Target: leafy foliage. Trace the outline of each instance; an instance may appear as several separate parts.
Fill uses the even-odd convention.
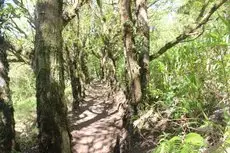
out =
[[[17,136],[17,142],[21,144],[20,148],[22,149],[20,150],[26,150],[34,146],[36,142],[37,131],[36,122],[36,109],[35,88],[35,80],[34,75],[30,68],[29,67],[25,65],[15,64],[11,64],[11,67],[9,75],[11,79],[10,86],[10,88],[12,92],[12,100],[14,103],[14,108],[15,112],[14,115],[16,124],[15,128]]]
[[[185,136],[183,139],[179,136],[175,136],[172,138],[168,140],[161,140],[160,146],[155,149],[154,153],[188,153],[186,152],[198,153],[200,148],[201,148],[205,145],[205,141],[203,137],[200,135],[196,133],[190,133],[186,135]]]

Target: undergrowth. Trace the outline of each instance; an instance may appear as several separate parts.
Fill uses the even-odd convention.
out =
[[[35,87],[35,79],[33,73],[33,72],[29,66],[25,65],[15,64],[11,64],[10,66],[10,70],[9,75],[11,80],[10,81],[10,87],[12,94],[12,99],[14,106],[15,129],[16,133],[16,142],[20,145],[20,149],[22,152],[31,148],[36,145],[37,140],[37,136],[36,115],[36,108]]]

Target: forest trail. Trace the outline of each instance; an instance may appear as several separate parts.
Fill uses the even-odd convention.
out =
[[[125,112],[122,104],[126,104],[126,98],[124,93],[122,90],[116,91],[112,91],[111,87],[101,83],[99,81],[91,84],[86,91],[86,95],[84,99],[80,105],[80,110],[73,111],[69,112],[70,125],[70,129],[72,137],[72,153],[110,153],[115,152],[114,150],[118,140],[121,142],[124,138],[126,134],[125,130],[123,127],[123,119]]]

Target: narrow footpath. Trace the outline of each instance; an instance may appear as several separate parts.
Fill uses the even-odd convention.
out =
[[[81,102],[80,106],[80,110],[77,110],[69,112],[70,127],[72,138],[72,153],[114,153],[119,139],[120,143],[127,135],[123,126],[123,118],[125,113],[124,108],[126,101],[125,95],[122,90],[117,91],[113,93],[111,89],[108,85],[103,84],[98,81],[91,84],[86,91],[85,99]]]

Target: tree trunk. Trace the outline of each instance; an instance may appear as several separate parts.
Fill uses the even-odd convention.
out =
[[[15,144],[15,132],[14,127],[15,121],[14,123],[13,105],[11,99],[9,87],[9,79],[8,75],[9,67],[7,59],[6,47],[5,49],[4,44],[4,39],[1,35],[1,30],[0,32],[0,152],[3,153],[10,153]]]
[[[130,104],[127,114],[129,114],[124,117],[123,125],[124,123],[124,127],[128,132],[129,134],[123,142],[123,144],[119,144],[123,147],[120,147],[120,152],[131,152],[130,148],[132,147],[132,143],[131,138],[133,133],[131,121],[131,117],[133,113],[137,113],[136,108],[137,104],[141,101],[142,95],[140,75],[140,68],[138,64],[137,57],[135,53],[134,46],[135,45],[133,31],[134,30],[134,26],[131,15],[131,0],[121,0],[120,2],[120,6],[121,22],[123,30],[124,51],[124,53],[126,64],[126,72],[127,72],[126,76],[128,76],[129,83],[127,91],[130,92],[127,94],[131,96],[132,107]]]
[[[77,72],[77,67],[76,58],[78,57],[73,56],[73,58],[71,58],[68,47],[66,47],[66,56],[68,57],[66,57],[68,65],[69,70],[69,74],[71,83],[72,92],[73,100],[73,104],[72,102],[73,109],[78,109],[79,107],[79,103],[81,99],[81,85],[79,77],[78,78],[76,74]]]
[[[133,22],[131,16],[131,1],[129,0],[121,0],[120,5],[121,22],[123,26],[123,31],[124,47],[124,53],[126,61],[126,67],[130,82],[130,92],[133,104],[136,104],[141,101],[142,95],[140,75],[140,71],[139,70],[140,68],[137,61],[137,57],[134,50],[133,46],[135,45],[134,42],[133,29],[134,27]]]
[[[106,58],[107,55],[104,47],[102,47],[101,50],[100,64],[101,74],[101,78],[102,80],[106,80],[106,75],[105,72],[106,74],[105,65],[106,60],[107,56]]]
[[[89,71],[87,65],[87,61],[86,63],[87,59],[87,53],[85,53],[84,48],[84,44],[83,47],[79,48],[81,49],[79,57],[80,59],[80,64],[82,72],[84,76],[83,75],[84,79],[83,78],[84,82],[84,83],[89,84],[90,80],[89,75]]]
[[[116,85],[117,80],[116,75],[116,61],[114,55],[113,49],[113,45],[110,41],[110,37],[106,35],[105,35],[101,38],[103,38],[104,48],[103,46],[105,53],[105,57],[104,55],[105,61],[105,76],[107,77],[105,77],[108,82],[109,82],[111,87],[115,87],[113,86]]]
[[[79,82],[81,85],[80,89],[81,91],[81,95],[79,96],[84,97],[85,97],[85,92],[86,84],[89,84],[90,82],[89,71],[87,65],[87,53],[85,53],[84,49],[85,45],[82,45],[84,46],[79,49],[81,50],[79,54],[80,67],[82,75],[81,75]]]
[[[137,48],[140,49],[139,63],[140,67],[140,72],[141,78],[140,76],[141,81],[141,85],[143,96],[144,98],[146,93],[146,88],[148,87],[149,77],[150,73],[149,75],[149,28],[148,24],[147,5],[147,0],[136,0],[136,6],[137,14],[136,12],[137,18],[137,34],[141,45]]]
[[[66,105],[64,101],[64,72],[63,63],[62,42],[63,44],[62,35],[63,26],[62,19],[62,0],[38,0],[37,3],[36,33],[35,42],[36,73],[36,86],[37,108],[37,117],[39,132],[39,153],[71,153],[70,144],[70,137],[68,128],[67,123],[67,109]]]

